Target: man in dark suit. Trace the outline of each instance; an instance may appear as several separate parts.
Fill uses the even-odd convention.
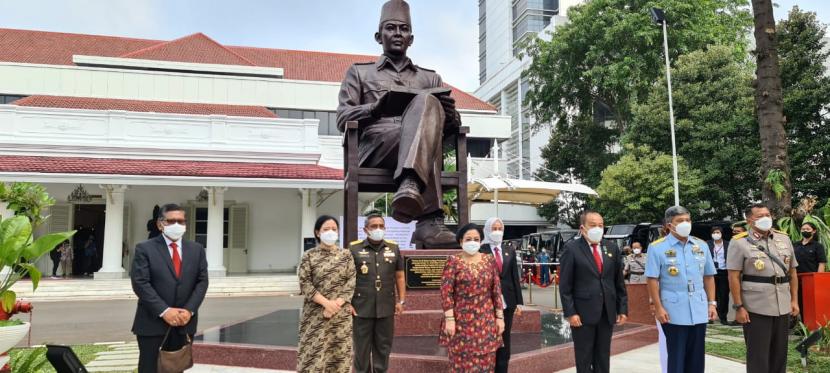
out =
[[[580,232],[581,236],[566,243],[560,259],[560,293],[564,314],[572,328],[577,372],[609,373],[611,340],[614,324],[623,325],[627,319],[627,296],[623,274],[623,259],[616,244],[610,241],[603,241],[604,224],[602,216],[594,211],[584,211],[580,217]]]
[[[155,373],[157,369],[158,352],[168,328],[172,328],[164,350],[179,350],[197,331],[197,312],[208,290],[208,276],[206,255],[203,248],[199,243],[183,240],[186,223],[184,209],[174,204],[168,204],[161,207],[158,225],[163,234],[137,244],[131,271],[131,280],[133,289],[138,298],[137,308],[132,328],[132,332],[136,335],[140,353],[139,360],[139,373]]]
[[[721,227],[714,225],[711,229],[711,240],[706,241],[717,272],[715,276],[715,297],[717,304],[717,313],[721,324],[726,325],[730,325],[727,318],[729,306],[729,294],[730,292],[728,278],[728,272],[726,268],[726,261],[728,250],[729,241],[723,239],[723,232]]]
[[[511,342],[510,336],[514,314],[521,315],[521,310],[518,306],[523,304],[523,299],[516,253],[513,248],[502,246],[503,241],[504,223],[498,218],[491,218],[484,224],[485,241],[480,248],[480,252],[484,254],[493,255],[500,274],[503,302],[505,306],[504,313],[505,328],[502,336],[504,345],[496,351],[496,373],[507,373],[511,352],[510,346]]]

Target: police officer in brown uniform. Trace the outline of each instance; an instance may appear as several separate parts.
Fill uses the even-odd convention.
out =
[[[383,5],[379,27],[374,39],[383,46],[383,54],[375,62],[357,63],[349,68],[341,85],[337,115],[338,128],[343,131],[347,121],[357,121],[359,126],[359,163],[361,167],[393,170],[397,190],[392,199],[392,217],[405,224],[417,219],[416,229],[412,237],[412,242],[427,248],[458,248],[454,233],[445,228],[440,174],[443,162],[442,158],[444,134],[457,130],[461,122],[454,100],[443,87],[442,79],[436,72],[416,65],[405,54],[414,41],[409,6],[404,0],[390,0]],[[393,94],[403,90],[415,95],[408,103],[399,97],[410,97]],[[432,94],[434,88],[446,94]],[[402,113],[396,110],[405,105]]]
[[[394,316],[402,313],[405,302],[404,263],[397,244],[388,240],[384,240],[385,224],[383,217],[378,214],[371,214],[366,217],[364,228],[367,238],[352,242],[349,247],[355,262],[357,280],[352,302],[354,363],[356,373],[369,372],[381,373],[387,371],[394,333]]]
[[[747,347],[747,373],[786,373],[789,315],[797,316],[800,310],[797,301],[798,285],[796,271],[797,262],[795,258],[792,243],[787,235],[772,229],[772,218],[769,210],[764,204],[754,204],[746,212],[750,230],[733,237],[730,243],[727,259],[727,267],[731,294],[736,312],[736,321],[743,325],[745,339]]]

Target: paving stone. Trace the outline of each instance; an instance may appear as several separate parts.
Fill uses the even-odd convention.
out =
[[[95,360],[85,365],[88,367],[100,367],[104,366],[108,367],[123,366],[132,365],[130,366],[136,367],[138,363],[138,359],[137,357],[133,359],[109,360]]]

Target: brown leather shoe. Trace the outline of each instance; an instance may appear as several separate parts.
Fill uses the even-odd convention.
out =
[[[392,202],[392,218],[403,223],[408,223],[412,221],[414,217],[423,214],[424,202],[420,192],[420,188],[417,182],[412,178],[408,177],[403,180],[398,188],[398,191],[394,194]]]
[[[416,223],[416,229],[413,233],[411,241],[417,248],[436,249],[454,249],[459,248],[459,244],[455,241],[455,234],[446,227],[443,222],[443,215],[440,216],[424,218]]]

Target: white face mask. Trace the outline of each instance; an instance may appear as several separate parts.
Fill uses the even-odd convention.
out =
[[[720,233],[713,233],[711,236],[713,240],[717,241],[721,240],[722,236]]]
[[[475,253],[479,252],[480,247],[480,243],[476,241],[467,241],[462,244],[462,248],[464,252],[470,255],[474,255]]]
[[[329,246],[334,245],[337,241],[339,237],[338,232],[336,231],[330,230],[324,232],[320,234],[320,239],[322,243]]]
[[[369,236],[370,240],[378,242],[378,241],[382,241],[385,235],[385,230],[383,229],[374,229],[376,230],[369,231],[368,238]]]
[[[594,227],[587,230],[587,237],[586,237],[590,243],[598,243],[602,240],[604,233],[604,229],[601,227]]]
[[[492,231],[490,234],[490,240],[495,243],[497,244],[502,242],[503,238],[503,231]]]
[[[754,226],[758,229],[765,232],[770,230],[773,226],[773,222],[771,217],[761,217],[755,221]]]
[[[643,251],[640,249],[633,249],[633,253],[636,255],[638,255]]]
[[[684,238],[688,237],[690,235],[692,228],[692,223],[690,222],[682,222],[676,225],[676,233],[680,236]]]
[[[163,232],[169,239],[173,241],[177,241],[181,239],[186,231],[186,227],[184,225],[177,223],[172,224],[164,226]]]

